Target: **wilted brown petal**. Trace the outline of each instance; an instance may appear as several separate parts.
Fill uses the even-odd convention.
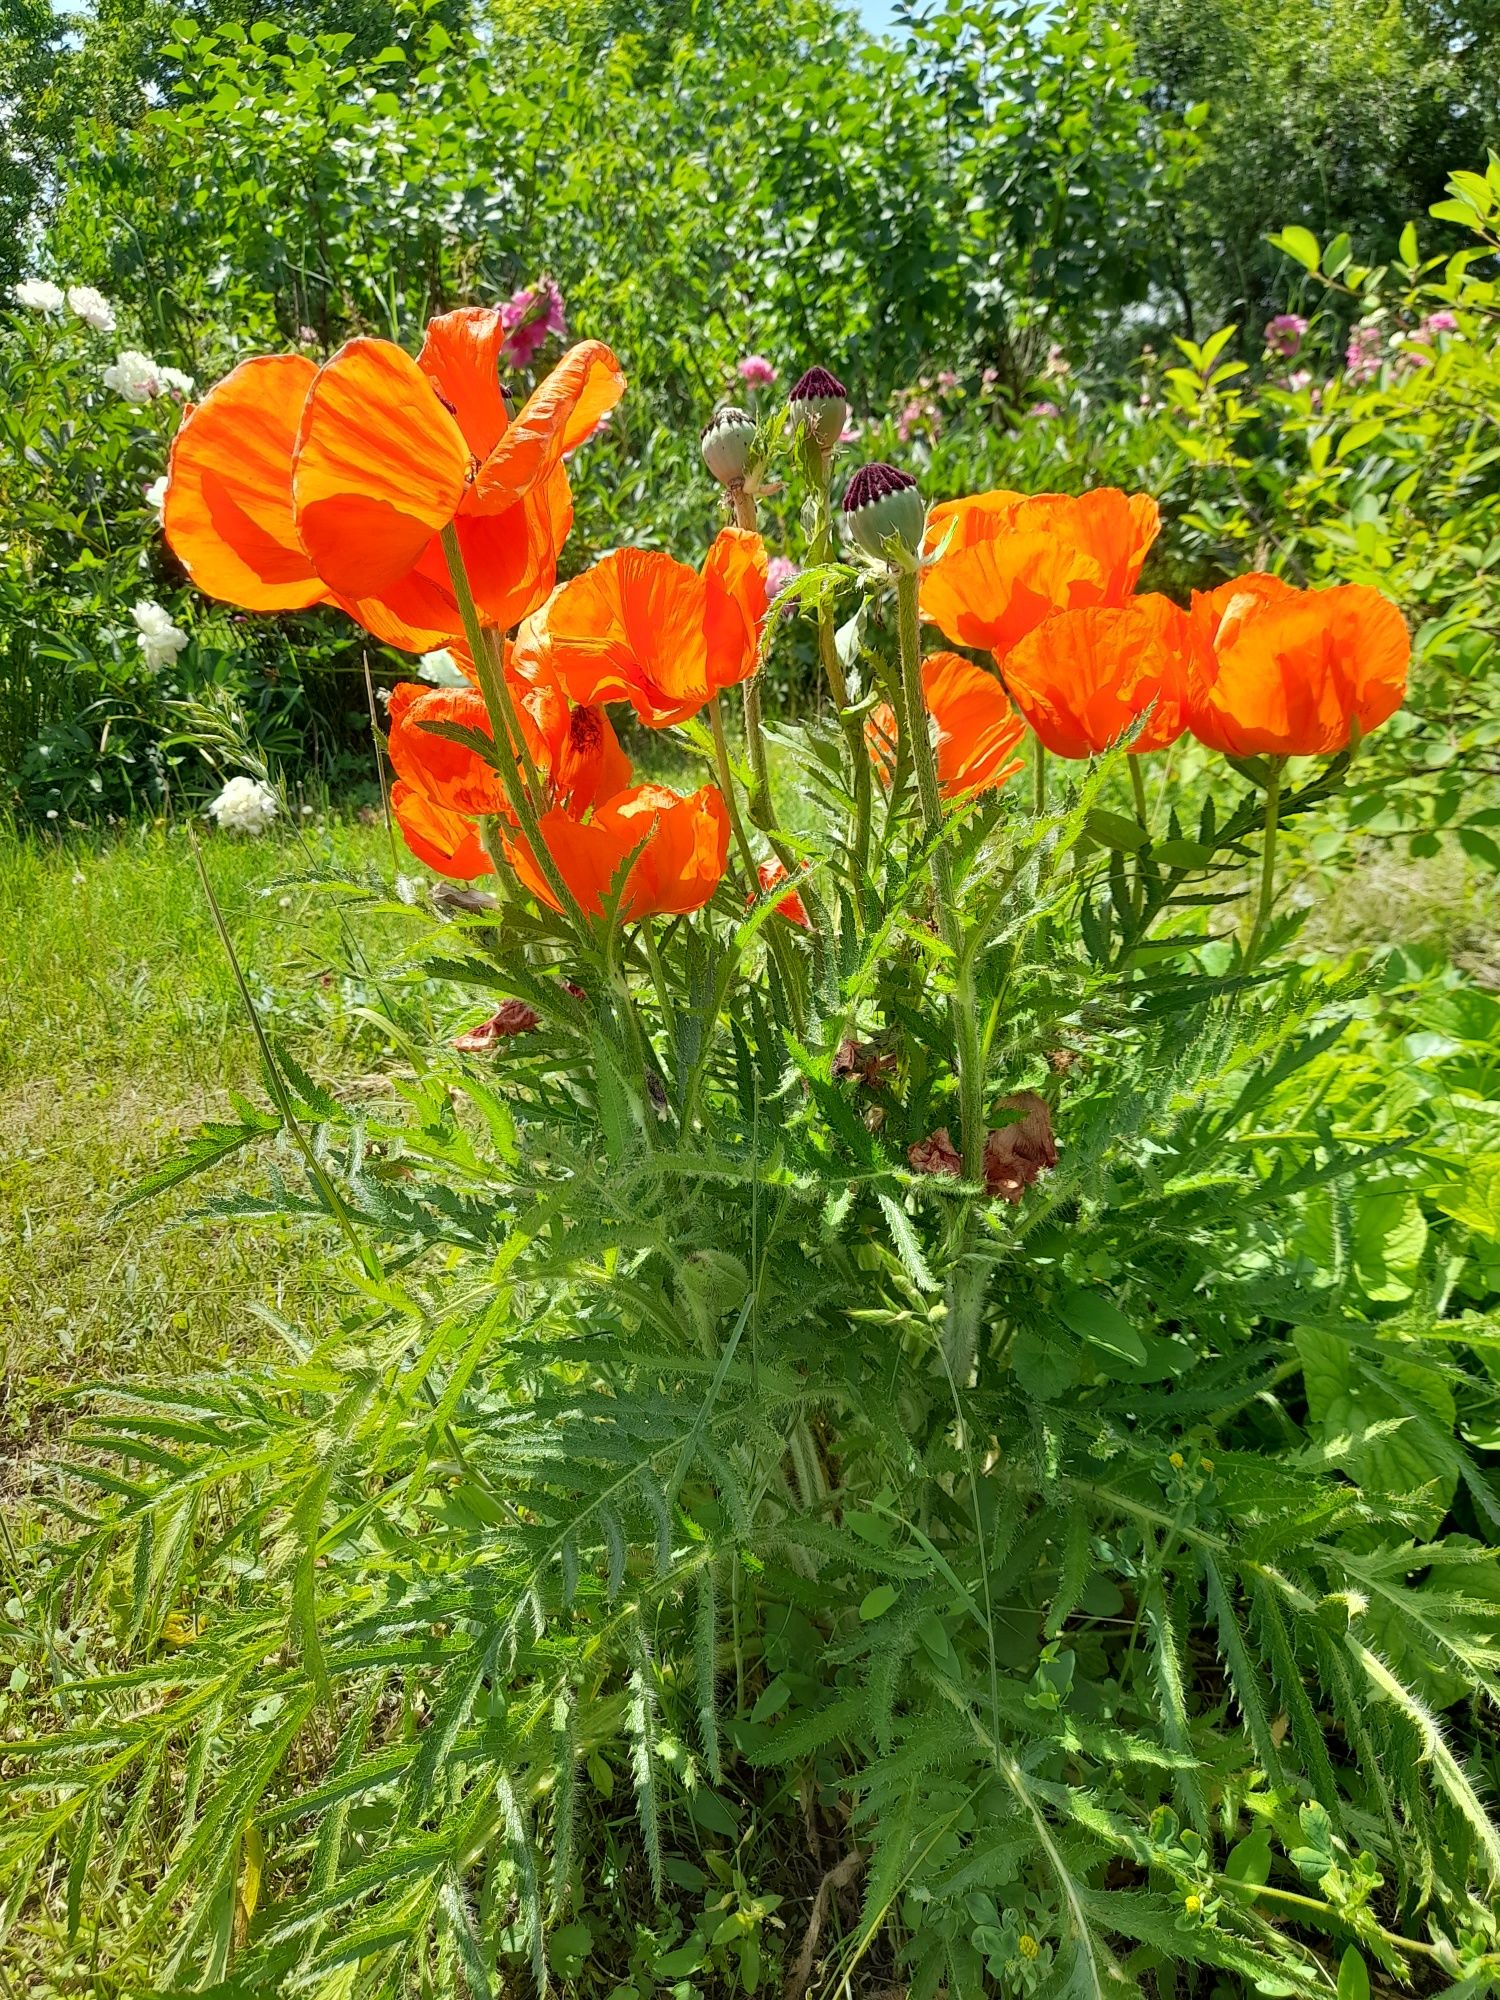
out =
[[[492,1017],[456,1037],[453,1044],[457,1051],[465,1053],[484,1053],[502,1039],[532,1031],[540,1025],[540,1018],[536,1011],[523,1001],[514,998],[505,1001]]]
[[[991,1198],[1003,1198],[1013,1205],[1019,1204],[1024,1190],[1035,1182],[1041,1173],[1056,1166],[1058,1157],[1049,1109],[1042,1097],[1030,1091],[1016,1094],[1001,1101],[1001,1108],[1015,1111],[1018,1115],[1013,1123],[987,1133],[984,1155],[985,1188]]]
[[[948,1128],[940,1128],[927,1138],[911,1145],[908,1152],[909,1162],[914,1172],[926,1174],[939,1174],[960,1177],[962,1172],[962,1159],[952,1142]]]
[[[896,1067],[896,1057],[893,1052],[883,1051],[874,1043],[845,1039],[837,1051],[832,1064],[832,1075],[835,1082],[856,1078],[868,1088],[878,1088],[884,1075]]]

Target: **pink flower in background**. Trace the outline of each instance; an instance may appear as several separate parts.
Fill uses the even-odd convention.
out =
[[[1458,333],[1458,322],[1455,314],[1448,310],[1442,309],[1425,316],[1418,331],[1429,338],[1440,335],[1452,335]]]
[[[1065,380],[1071,373],[1071,365],[1059,343],[1053,343],[1049,348],[1047,359],[1042,370],[1043,377],[1050,380]]]
[[[847,444],[858,440],[862,433],[863,426],[851,421],[845,424],[840,435],[840,442]]]
[[[1041,400],[1029,407],[1025,414],[1028,418],[1041,421],[1060,419],[1062,413],[1058,405],[1048,400]]]
[[[909,442],[915,432],[922,430],[935,439],[941,432],[941,419],[936,406],[928,396],[912,397],[904,406],[896,421],[897,436],[903,444]]]
[[[1378,326],[1361,325],[1351,331],[1345,354],[1346,373],[1352,382],[1363,383],[1371,381],[1378,375],[1382,356],[1382,336]]]
[[[939,373],[936,379],[938,388],[945,392],[950,391],[958,385],[958,375],[952,371],[945,370]]]
[[[551,335],[562,341],[568,336],[562,295],[554,280],[544,278],[533,287],[519,289],[498,310],[508,336],[504,346],[505,359],[512,367],[526,367]]]
[[[984,388],[993,388],[999,380],[998,370],[993,367],[987,367],[981,373],[981,383]]]
[[[770,387],[777,380],[777,371],[769,359],[757,354],[750,354],[741,358],[736,365],[736,372],[742,381],[752,387]]]
[[[1305,318],[1293,313],[1283,313],[1270,318],[1264,330],[1264,339],[1267,350],[1281,358],[1290,359],[1295,357],[1308,330],[1308,323]]]
[[[766,590],[767,598],[773,598],[795,581],[800,572],[799,566],[793,560],[781,555],[770,557],[767,567]]]

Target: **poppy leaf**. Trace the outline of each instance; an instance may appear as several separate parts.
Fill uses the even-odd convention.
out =
[[[1082,1287],[1067,1287],[1058,1301],[1058,1315],[1064,1325],[1098,1351],[1133,1368],[1143,1368],[1147,1362],[1146,1348],[1139,1335],[1119,1308],[1101,1294]]]

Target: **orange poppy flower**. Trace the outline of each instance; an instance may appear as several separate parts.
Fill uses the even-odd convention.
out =
[[[514,818],[499,771],[477,750],[434,731],[429,724],[449,724],[475,731],[494,741],[489,714],[480,690],[399,683],[390,694],[387,747],[407,809],[397,815],[412,852],[442,872],[455,874],[454,856],[472,862],[484,849],[467,845],[463,829],[483,814]],[[528,748],[546,792],[546,806],[579,816],[613,798],[630,781],[631,767],[602,709],[572,706],[555,680],[525,678],[508,654],[505,669]],[[465,674],[473,670],[467,649],[454,647],[455,659]]]
[[[1193,598],[1193,617],[1199,633],[1201,662],[1187,717],[1192,733],[1210,747],[1230,755],[1323,755],[1348,749],[1356,728],[1363,735],[1387,720],[1405,698],[1411,639],[1398,607],[1367,585],[1342,585],[1320,590],[1296,590],[1273,577],[1250,575]]]
[[[628,699],[647,727],[663,727],[687,719],[719,690],[747,679],[757,667],[760,628],[766,609],[767,554],[758,533],[727,527],[715,538],[700,572],[662,552],[620,549],[562,587],[536,617],[522,650],[545,650],[550,666],[575,701],[588,704]]]
[[[389,342],[356,338],[319,368],[305,356],[268,357],[241,363],[186,417],[172,448],[164,513],[166,538],[196,584],[208,594],[258,611],[336,602],[380,639],[411,650],[431,650],[463,629],[438,534],[454,524],[482,619],[498,626],[512,625],[542,601],[553,586],[557,553],[571,526],[573,504],[562,455],[588,437],[623,390],[624,378],[608,347],[587,341],[566,354],[512,422],[507,415],[497,372],[505,331],[496,311],[470,308],[433,320],[417,361]]]
[[[776,913],[805,929],[811,929],[806,907],[799,893],[794,889],[775,904]],[[787,870],[779,860],[769,859],[758,865],[758,879],[762,893],[769,892],[788,879]]]
[[[1005,681],[1011,696],[1045,748],[1066,758],[1083,758],[1110,748],[1149,707],[1153,712],[1130,747],[1133,754],[1164,747],[1182,734],[1188,687],[1194,671],[1194,629],[1188,615],[1164,597],[1148,593],[1124,605],[1055,613],[1019,642],[1004,660]]]
[[[954,653],[938,652],[923,660],[922,675],[925,706],[938,725],[935,746],[939,789],[945,800],[955,801],[984,790],[999,789],[1022,765],[1014,755],[1026,726],[1013,709],[997,676]],[[870,757],[888,783],[893,775],[899,724],[891,704],[883,703],[872,712],[866,723],[866,744]]]
[[[390,807],[408,847],[415,857],[433,870],[454,879],[469,880],[493,871],[493,864],[484,849],[473,821],[460,813],[438,803],[413,784],[399,777],[392,785]]]
[[[711,785],[686,798],[656,785],[645,784],[621,792],[583,821],[555,808],[540,818],[539,830],[561,876],[587,915],[600,916],[623,868],[630,864],[619,906],[621,918],[630,920],[653,914],[687,914],[709,901],[724,876],[730,822],[722,795]],[[556,909],[556,901],[529,847],[521,839],[507,840],[506,853],[522,884],[543,903]]]
[[[940,504],[930,510],[924,548],[929,556],[944,551],[922,576],[921,611],[954,643],[995,652],[999,658],[1054,611],[1124,603],[1134,589],[1146,555],[1160,527],[1159,509],[1151,497],[1104,487],[1080,496],[1048,495],[1029,496],[998,490]]]

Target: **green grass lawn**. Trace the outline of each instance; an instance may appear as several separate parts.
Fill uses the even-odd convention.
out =
[[[43,845],[8,838],[0,847],[0,1346],[5,1358],[5,1418],[13,1445],[58,1388],[114,1371],[171,1369],[267,1337],[258,1308],[314,1321],[333,1310],[328,1244],[239,1223],[184,1220],[206,1192],[202,1182],[111,1219],[113,1204],[204,1119],[225,1111],[230,1088],[261,1094],[253,1037],[205,898],[185,828],[140,827],[115,837]],[[379,1041],[355,1012],[367,997],[357,951],[400,946],[340,920],[339,907],[294,878],[329,863],[355,873],[390,862],[383,829],[354,823],[310,828],[304,839],[241,841],[204,832],[202,856],[261,1007],[301,1061],[326,1076],[379,1062]]]

